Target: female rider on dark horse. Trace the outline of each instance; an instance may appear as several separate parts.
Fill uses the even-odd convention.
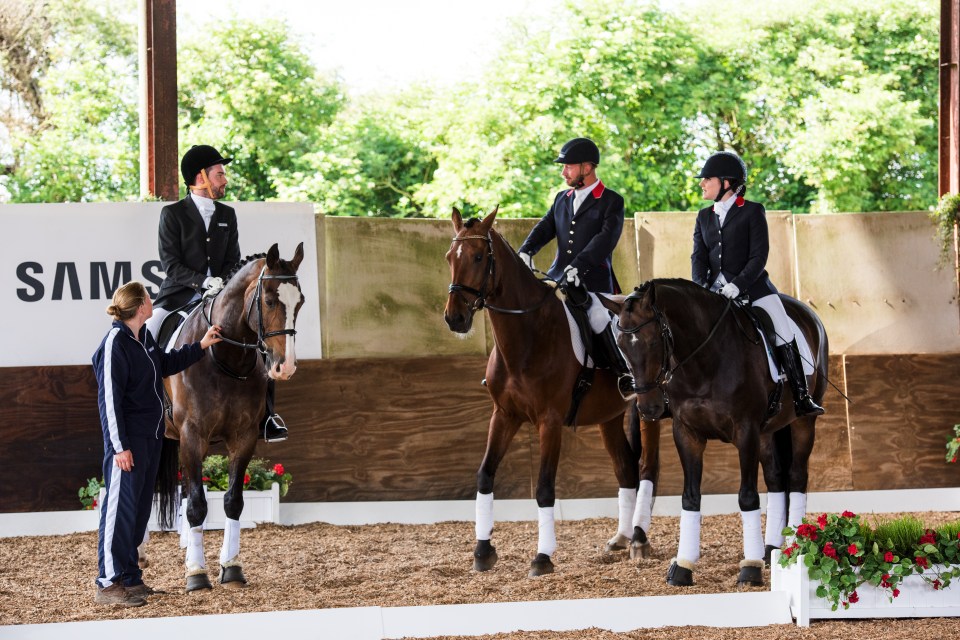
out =
[[[770,247],[764,205],[743,199],[746,187],[746,166],[740,157],[730,152],[718,152],[709,157],[698,176],[703,197],[714,201],[714,205],[701,209],[697,216],[693,239],[692,280],[731,299],[746,297],[752,307],[760,307],[770,316],[775,332],[776,352],[793,394],[796,417],[822,414],[823,410],[809,395],[803,369],[799,360],[795,336],[781,300],[765,269]],[[785,497],[783,493],[768,493],[767,520],[782,521],[785,509]],[[691,544],[697,537],[682,537],[678,556],[693,560],[699,557],[699,549]],[[760,510],[743,513],[744,539],[747,540],[747,530],[760,530]],[[691,525],[680,531],[699,531],[699,512],[683,512],[680,516]],[[791,513],[799,509],[805,510],[805,501],[790,501]],[[763,558],[763,548],[746,555]],[[689,540],[692,548],[684,549],[684,539]]]

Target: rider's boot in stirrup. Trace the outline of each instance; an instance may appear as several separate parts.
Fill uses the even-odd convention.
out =
[[[274,412],[275,383],[272,379],[268,379],[267,385],[266,414],[261,425],[261,430],[265,441],[269,443],[287,440],[288,432],[283,420],[279,415]]]
[[[795,340],[790,343],[776,347],[777,353],[789,383],[794,399],[796,417],[810,415],[822,415],[825,411],[809,395],[807,387],[806,378],[800,365],[797,346]]]
[[[625,359],[616,342],[613,332],[612,326],[608,324],[604,331],[598,334],[600,344],[606,353],[608,361],[612,370],[618,378],[618,391],[625,400],[630,400],[635,397],[635,381],[630,369]]]

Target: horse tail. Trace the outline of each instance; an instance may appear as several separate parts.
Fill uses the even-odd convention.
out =
[[[178,479],[179,463],[179,441],[164,437],[155,489],[155,493],[158,500],[158,510],[160,525],[163,530],[169,530],[173,528],[178,507],[178,488],[180,483]]]

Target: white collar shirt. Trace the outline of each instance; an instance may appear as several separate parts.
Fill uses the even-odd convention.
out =
[[[600,180],[596,180],[591,184],[578,189],[574,193],[574,202],[573,209],[575,215],[586,198],[593,190]]]

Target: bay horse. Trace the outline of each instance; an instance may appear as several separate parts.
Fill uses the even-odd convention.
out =
[[[458,334],[470,333],[476,311],[488,308],[495,341],[486,369],[486,386],[493,401],[486,451],[477,474],[475,571],[492,569],[498,558],[491,541],[493,526],[493,493],[495,474],[515,434],[525,421],[539,429],[540,465],[536,491],[539,526],[538,549],[528,574],[532,577],[554,572],[551,557],[557,547],[554,526],[555,483],[565,417],[571,404],[572,392],[581,367],[571,344],[571,334],[564,308],[553,287],[539,280],[502,236],[493,228],[497,207],[482,220],[472,219],[465,222],[456,208],[451,215],[455,234],[446,256],[452,279],[443,316],[450,330]],[[576,425],[599,424],[601,439],[612,460],[620,491],[620,519],[617,533],[607,544],[608,551],[630,547],[632,557],[649,553],[649,532],[653,487],[659,468],[659,423],[645,422],[640,428],[639,454],[632,449],[624,432],[624,413],[631,403],[620,397],[615,376],[608,370],[598,370],[591,390],[585,396],[576,416]]]
[[[740,564],[739,584],[763,585],[762,568],[771,550],[783,544],[783,526],[798,526],[805,512],[809,459],[814,443],[816,416],[796,417],[789,386],[774,382],[763,341],[740,305],[685,279],[654,279],[635,289],[633,293],[623,299],[600,298],[605,307],[617,314],[621,332],[618,342],[637,379],[637,403],[642,416],[656,419],[669,407],[673,420],[673,433],[684,473],[680,541],[677,557],[672,561],[666,581],[675,586],[691,586],[694,563],[699,559],[701,490],[704,451],[708,438],[731,443],[738,449],[740,472],[739,505],[743,522],[744,559]],[[806,339],[813,357],[812,397],[819,404],[827,387],[828,338],[820,319],[809,307],[788,295],[779,294],[788,314]],[[762,466],[768,491],[766,545],[760,531],[758,481],[758,460]],[[789,519],[785,512],[789,496]]]
[[[212,323],[220,325],[223,342],[209,348],[209,356],[181,373],[164,380],[172,405],[172,418],[168,414],[158,487],[161,493],[161,508],[172,505],[177,483],[177,451],[187,498],[186,518],[189,525],[186,554],[186,591],[212,588],[205,567],[202,525],[208,511],[203,489],[201,466],[211,443],[224,441],[229,457],[229,485],[223,499],[226,521],[220,557],[220,583],[230,588],[246,585],[239,554],[239,520],[243,507],[243,484],[246,468],[253,455],[265,409],[267,378],[287,380],[296,372],[295,321],[304,300],[296,274],[305,253],[300,242],[291,261],[282,260],[276,243],[265,254],[246,257],[215,297],[207,298],[185,321],[174,346],[197,341]]]

